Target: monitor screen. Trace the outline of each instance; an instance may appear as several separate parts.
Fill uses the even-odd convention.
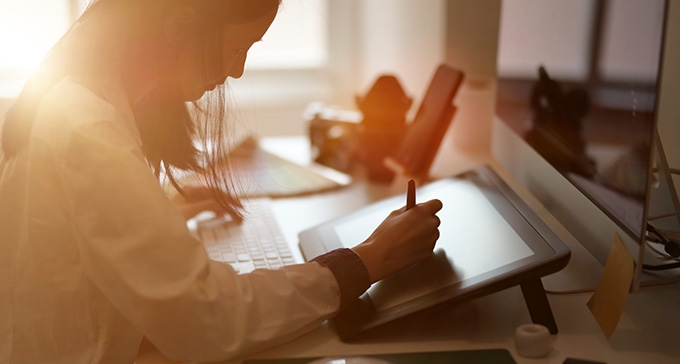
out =
[[[497,115],[582,193],[637,241],[644,234],[646,195],[650,163],[651,144],[655,125],[655,114],[666,4],[664,0],[637,1],[623,0],[594,1],[517,0],[502,2],[497,65],[498,74]]]

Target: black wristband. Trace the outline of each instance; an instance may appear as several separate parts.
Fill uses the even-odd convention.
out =
[[[346,305],[354,301],[369,288],[371,283],[369,274],[362,260],[353,250],[346,248],[340,248],[317,257],[312,260],[330,269],[337,281],[340,291],[340,305],[341,309]]]

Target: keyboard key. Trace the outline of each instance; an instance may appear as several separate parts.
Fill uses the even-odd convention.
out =
[[[245,202],[249,214],[242,224],[235,224],[230,221],[222,221],[218,218],[205,223],[197,223],[198,236],[200,236],[210,259],[229,263],[239,274],[251,272],[255,269],[277,269],[283,266],[297,263],[294,258],[271,211],[269,204],[269,199],[252,199]]]

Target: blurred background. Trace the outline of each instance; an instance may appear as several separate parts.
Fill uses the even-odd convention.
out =
[[[240,121],[258,135],[299,135],[307,133],[307,126],[302,114],[311,102],[320,102],[346,109],[356,109],[355,96],[365,94],[380,74],[394,74],[413,101],[411,110],[413,114],[437,65],[445,60],[466,72],[466,83],[458,101],[472,104],[464,109],[493,110],[497,72],[501,81],[500,94],[507,99],[517,94],[526,99],[527,86],[537,78],[535,59],[541,59],[553,76],[567,82],[599,82],[614,90],[617,86],[632,83],[647,85],[647,91],[653,91],[657,69],[655,63],[641,55],[658,55],[658,33],[661,29],[662,1],[610,0],[539,1],[513,0],[503,2],[501,14],[475,14],[485,9],[484,5],[451,0],[283,0],[280,12],[263,41],[255,45],[249,53],[246,73],[242,79],[229,81]],[[0,113],[4,112],[31,72],[54,43],[64,33],[86,6],[88,0],[0,0]],[[447,23],[486,22],[499,30],[498,44],[476,36],[472,33],[460,34],[465,25],[452,28]],[[498,65],[489,61],[496,58],[475,59],[468,56],[468,48],[485,47],[490,52],[498,52]],[[550,44],[542,44],[540,35],[559,26],[564,36]],[[649,32],[625,33],[626,25],[632,17],[638,23],[648,23]],[[654,99],[643,91],[635,95],[637,106],[648,111]],[[568,21],[554,22],[555,13]],[[655,9],[640,13],[639,7]],[[462,109],[457,119],[466,118]],[[640,57],[619,57],[621,53]],[[493,117],[476,113],[475,117]],[[478,0],[495,3],[500,0]],[[649,14],[641,20],[639,14]]]
[[[355,108],[354,95],[366,93],[379,73],[390,72],[396,73],[409,94],[418,95],[422,93],[437,64],[444,58],[445,0],[374,0],[370,1],[348,0],[283,0],[279,15],[262,41],[254,46],[249,53],[246,73],[242,79],[229,81],[239,116],[251,131],[260,135],[298,135],[308,133],[302,114],[309,104],[316,101],[345,108]],[[11,100],[17,95],[28,76],[51,47],[75,20],[87,4],[87,0],[0,0],[0,113],[4,113]]]

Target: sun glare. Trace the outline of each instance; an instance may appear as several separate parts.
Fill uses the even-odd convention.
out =
[[[18,95],[25,82],[54,44],[68,28],[72,21],[72,10],[75,5],[82,10],[86,0],[0,0],[0,98],[12,98]],[[258,69],[294,69],[322,67],[328,60],[327,47],[328,23],[327,23],[329,0],[286,0],[270,30],[249,52],[247,67]]]
[[[16,94],[21,86],[52,46],[66,30],[70,23],[67,1],[45,0],[0,0],[0,91],[4,94]]]

